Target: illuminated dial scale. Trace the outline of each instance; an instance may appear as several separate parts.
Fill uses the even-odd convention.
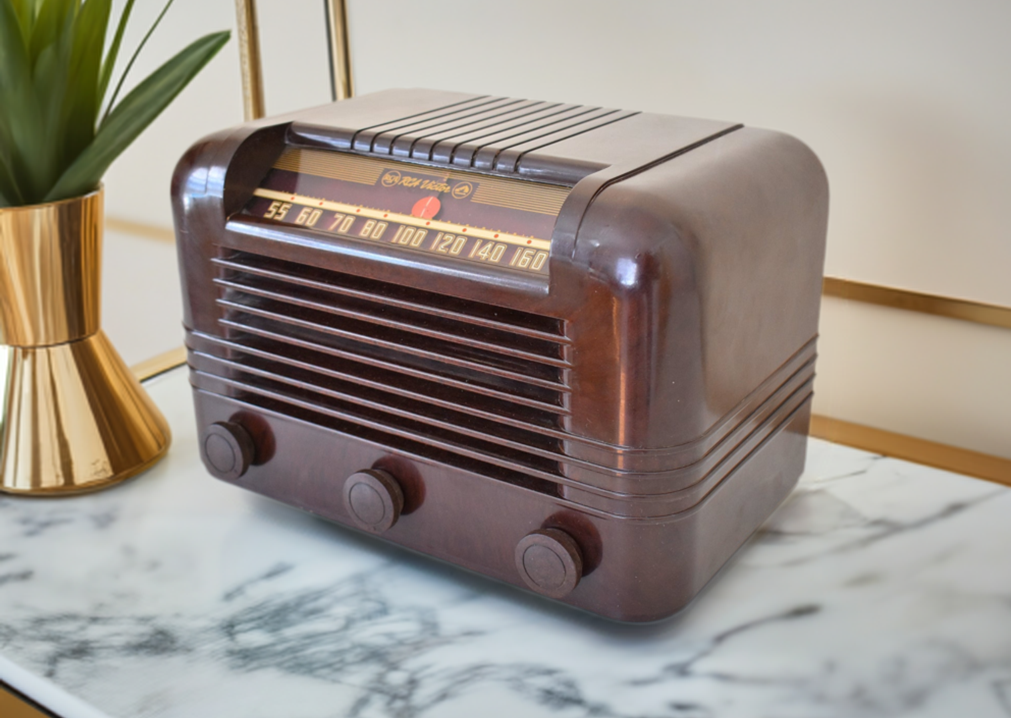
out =
[[[283,224],[300,226],[354,240],[388,245],[397,249],[478,264],[497,269],[547,276],[553,226],[570,188],[416,165],[335,152],[290,147],[283,153],[254,192],[243,214]]]

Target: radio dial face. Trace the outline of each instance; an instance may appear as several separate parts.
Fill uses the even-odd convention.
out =
[[[283,153],[254,192],[242,214],[271,222],[304,227],[329,235],[482,266],[491,270],[548,276],[552,231],[562,205],[571,188],[567,187],[416,165],[332,151],[290,148]]]

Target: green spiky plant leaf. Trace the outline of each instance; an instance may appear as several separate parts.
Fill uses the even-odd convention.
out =
[[[0,207],[29,205],[80,196],[96,189],[107,168],[173,100],[228,41],[229,32],[215,33],[202,37],[178,53],[116,102],[125,80],[142,48],[174,1],[169,0],[123,70],[110,99],[106,100],[135,0],[127,0],[106,48],[113,0],[0,0]]]

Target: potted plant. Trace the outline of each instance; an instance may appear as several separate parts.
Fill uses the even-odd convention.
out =
[[[0,491],[38,495],[75,493],[103,488],[142,471],[162,457],[170,441],[168,425],[99,328],[100,251],[103,228],[103,192],[100,181],[107,168],[203,68],[228,40],[228,32],[211,34],[193,42],[119,99],[134,60],[171,5],[169,1],[109,91],[135,0],[127,0],[117,21],[112,22],[112,0],[0,0],[0,344]]]

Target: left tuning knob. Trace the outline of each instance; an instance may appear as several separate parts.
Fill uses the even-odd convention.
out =
[[[217,422],[207,427],[204,431],[201,444],[203,461],[210,472],[218,478],[226,480],[235,480],[242,476],[253,462],[255,454],[255,443],[249,432],[239,424],[231,422]]]

